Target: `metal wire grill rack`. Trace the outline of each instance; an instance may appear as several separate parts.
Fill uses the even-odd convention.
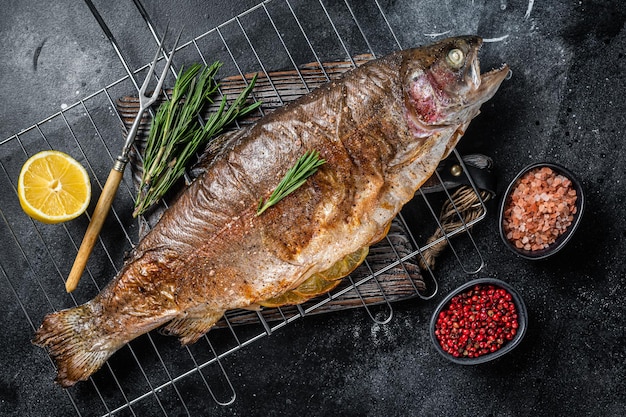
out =
[[[137,226],[131,217],[134,192],[128,172],[78,290],[71,294],[65,293],[63,285],[89,220],[87,215],[67,224],[51,226],[25,220],[16,197],[16,187],[19,171],[26,158],[43,149],[57,149],[71,154],[86,167],[92,179],[96,197],[123,142],[123,121],[116,109],[116,98],[136,92],[135,78],[142,79],[145,66],[29,128],[0,142],[0,188],[3,202],[0,206],[0,238],[3,248],[0,254],[0,281],[14,296],[32,331],[36,329],[46,313],[80,304],[92,298],[118,270],[124,255],[137,240]],[[65,392],[75,414],[141,415],[145,402],[157,402],[163,415],[188,414],[189,392],[209,394],[218,404],[229,404],[236,400],[235,388],[221,362],[224,357],[269,335],[297,319],[316,312],[322,306],[350,292],[358,298],[361,286],[374,284],[380,291],[380,305],[374,309],[363,301],[363,306],[372,319],[383,324],[392,319],[393,309],[389,298],[377,280],[390,269],[419,258],[424,251],[443,240],[448,240],[462,270],[469,274],[478,272],[484,263],[468,229],[485,215],[443,234],[436,242],[425,244],[424,236],[408,232],[414,248],[410,253],[398,255],[381,268],[366,261],[367,274],[359,279],[349,278],[345,287],[289,311],[278,309],[279,320],[267,320],[263,312],[258,313],[254,324],[235,326],[226,315],[222,329],[212,331],[193,346],[180,347],[176,341],[153,332],[134,341],[119,352],[88,382]],[[259,71],[266,74],[274,69],[299,69],[303,63],[348,60],[361,53],[369,53],[375,57],[402,47],[380,4],[374,0],[358,8],[368,16],[357,16],[349,1],[300,2],[296,0],[279,0],[264,2],[183,44],[177,50],[172,78],[183,63],[223,61],[222,74],[243,74]],[[442,227],[438,219],[439,202],[419,191],[416,198],[424,213],[424,230],[430,231]],[[474,247],[469,258],[456,255],[451,237],[463,233]],[[414,296],[428,298],[436,293],[437,283],[433,271],[424,271],[428,288],[426,292],[414,289]],[[269,77],[268,82],[279,105],[286,101]],[[158,35],[148,17],[144,16],[157,44]],[[42,365],[42,375],[51,375],[53,366]],[[462,167],[464,162],[455,150],[453,156]],[[406,220],[401,214],[398,221],[409,231]],[[312,89],[302,77],[304,91]],[[362,25],[362,18],[375,24]],[[472,179],[467,177],[474,190],[478,192]],[[451,199],[446,190],[442,198]],[[394,247],[388,239],[382,243]]]

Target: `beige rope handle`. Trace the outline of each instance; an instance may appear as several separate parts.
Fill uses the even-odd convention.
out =
[[[481,201],[486,202],[493,196],[490,192],[484,190],[480,190],[480,200],[477,194],[472,187],[466,186],[461,186],[452,194],[450,200],[447,200],[442,207],[439,219],[442,227],[438,228],[432,236],[427,241],[428,245],[450,232],[459,228],[483,215],[484,213],[484,207]],[[445,239],[422,252],[422,256],[419,261],[421,269],[433,269],[438,255],[448,246],[448,241]]]

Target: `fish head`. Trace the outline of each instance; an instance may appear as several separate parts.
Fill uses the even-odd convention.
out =
[[[510,70],[506,64],[497,69],[481,74],[478,55],[483,40],[476,36],[463,36],[446,39],[427,47],[407,50],[402,65],[402,71],[406,111],[409,125],[414,134],[422,137],[431,134],[433,130],[456,126],[466,126],[472,118],[478,115],[480,106],[493,96]]]

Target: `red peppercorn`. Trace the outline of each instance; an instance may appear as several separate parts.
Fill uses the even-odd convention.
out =
[[[465,292],[453,297],[447,307],[439,313],[435,327],[435,336],[444,350],[455,357],[475,358],[485,354],[495,352],[515,337],[519,326],[517,312],[510,293],[504,289],[490,284],[476,285]]]

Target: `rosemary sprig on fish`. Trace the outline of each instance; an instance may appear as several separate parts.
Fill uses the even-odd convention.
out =
[[[151,124],[144,157],[144,168],[133,215],[135,217],[143,213],[162,198],[176,181],[180,179],[190,163],[190,159],[212,139],[238,118],[250,113],[260,106],[260,102],[246,104],[247,99],[255,84],[256,75],[228,108],[226,95],[222,99],[219,108],[207,118],[203,127],[199,120],[199,114],[204,106],[212,100],[212,96],[218,91],[219,83],[213,78],[222,64],[217,61],[209,66],[194,64],[184,71],[174,85],[170,99],[161,105]]]
[[[261,198],[258,205],[256,215],[260,215],[270,207],[276,204],[281,200],[303,185],[307,178],[308,178],[317,172],[317,169],[327,161],[321,158],[318,151],[307,151],[304,155],[299,158],[294,165],[287,172],[276,188],[265,202]]]
[[[193,343],[211,329],[227,310],[297,304],[328,291],[365,259],[369,247],[385,237],[395,216],[434,172],[442,159],[448,156],[484,103],[495,94],[509,69],[505,66],[481,75],[477,55],[483,40],[474,36],[445,39],[430,46],[399,51],[364,64],[341,78],[317,89],[228,136],[221,147],[204,166],[204,171],[187,187],[130,254],[117,275],[97,296],[83,305],[47,315],[36,333],[33,343],[48,348],[57,365],[57,382],[65,388],[87,378],[99,369],[112,354],[133,339],[162,325],[165,333],[178,336],[183,344]],[[326,163],[295,190],[262,215],[257,215],[259,197],[271,194],[281,173],[287,172],[305,151],[315,149]]]

